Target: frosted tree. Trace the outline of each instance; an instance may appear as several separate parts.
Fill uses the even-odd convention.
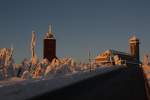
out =
[[[26,58],[21,62],[22,63],[17,65],[18,67],[17,66],[18,71],[17,76],[19,77],[23,76],[22,75],[25,71],[29,71],[30,73],[31,69],[31,61]]]
[[[145,54],[143,60],[143,65],[148,65],[149,63],[149,58],[148,54]]]
[[[32,33],[31,48],[31,51],[32,55],[31,59],[32,65],[35,65],[37,63],[37,59],[35,51],[36,41],[36,35],[34,31]]]
[[[13,76],[14,68],[13,69],[14,62],[13,57],[12,59],[13,51],[14,51],[13,48],[9,49],[8,48],[4,48],[0,50],[0,64],[2,71],[3,78],[5,78]]]
[[[24,71],[21,77],[23,79],[30,79],[31,77],[31,73],[27,70],[25,71]]]

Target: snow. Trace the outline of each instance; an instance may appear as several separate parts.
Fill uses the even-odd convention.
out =
[[[108,73],[114,70],[116,70],[121,67],[119,66],[102,66],[98,68],[94,69],[96,70],[89,71],[91,70],[85,71],[81,71],[75,72],[71,74],[67,74],[63,75],[62,74],[46,79],[42,79],[38,80],[32,79],[26,80],[19,78],[11,78],[11,79],[0,82],[0,98],[4,100],[21,100],[29,98],[40,94],[52,91],[78,82],[82,80],[89,79],[87,78],[93,77],[100,74]]]
[[[72,58],[67,58],[55,59],[50,63],[47,59],[43,59],[36,62],[37,63],[32,63],[32,60],[25,59],[20,63],[22,64],[15,64],[13,60],[12,55],[13,49],[9,49],[9,53],[5,48],[2,53],[0,51],[1,56],[0,57],[0,66],[2,66],[2,72],[0,72],[2,74],[4,73],[2,80],[0,82],[0,98],[3,100],[21,100],[25,99],[30,98],[37,95],[48,92],[67,86],[89,78],[100,74],[108,73],[121,67],[121,66],[101,65],[97,64],[93,62],[89,63],[79,63],[75,62]]]

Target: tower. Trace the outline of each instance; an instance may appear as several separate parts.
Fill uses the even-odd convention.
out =
[[[138,37],[137,39],[136,36],[132,36],[129,40],[130,52],[131,56],[132,56],[137,60],[135,61],[140,62],[139,48],[139,44],[140,44]]]
[[[44,48],[43,53],[43,58],[45,58],[49,60],[51,62],[55,57],[56,59],[56,39],[55,39],[52,31],[52,27],[53,26],[49,25],[48,33],[45,34],[44,41],[44,46],[43,50]]]

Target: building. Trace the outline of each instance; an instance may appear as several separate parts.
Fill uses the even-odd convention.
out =
[[[132,57],[134,57],[139,63],[140,61],[139,49],[139,45],[140,43],[138,38],[136,38],[136,36],[132,36],[129,40],[130,53]]]
[[[44,41],[44,45],[43,50],[44,48],[43,52],[43,56],[44,60],[45,58],[49,60],[51,62],[55,57],[56,59],[56,38],[55,40],[54,35],[52,31],[52,27],[50,24],[49,27],[48,33],[45,34]]]
[[[118,51],[114,50],[110,50],[112,49],[108,50],[105,51],[95,58],[95,61],[96,63],[107,64],[120,65],[133,62],[136,63],[135,60],[130,54]]]
[[[95,58],[95,61],[96,63],[107,64],[119,65],[126,64],[139,64],[140,61],[139,56],[139,39],[138,39],[134,36],[133,36],[129,39],[129,43],[130,53],[121,52],[116,50],[107,50],[103,52]]]

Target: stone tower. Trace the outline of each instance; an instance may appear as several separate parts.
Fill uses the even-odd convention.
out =
[[[136,36],[132,36],[129,40],[130,52],[131,56],[132,56],[138,61],[136,62],[140,62],[139,48],[139,44],[140,44],[139,40]]]
[[[56,39],[55,39],[52,31],[52,27],[53,26],[49,25],[48,33],[45,34],[44,41],[44,46],[43,50],[44,48],[43,53],[43,58],[45,58],[49,60],[51,62],[55,57],[56,59]]]

